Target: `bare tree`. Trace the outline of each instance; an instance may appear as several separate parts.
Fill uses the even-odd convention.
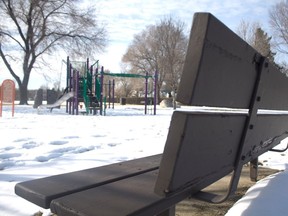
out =
[[[115,79],[116,83],[115,95],[119,98],[123,97],[127,97],[131,96],[132,93],[134,88],[133,82],[131,79],[123,77],[118,77]]]
[[[247,21],[242,20],[239,25],[236,32],[239,36],[249,44],[262,55],[267,58],[272,62],[274,62],[274,57],[276,53],[272,52],[271,47],[271,41],[272,37],[269,37],[267,33],[262,29],[260,23],[256,22],[251,23]]]
[[[139,34],[135,36],[125,55],[123,56],[122,61],[130,64],[132,72],[144,73],[148,72],[151,76],[156,70],[159,75],[157,84],[158,90],[157,101],[159,101],[161,88],[164,83],[169,86],[171,91],[177,91],[185,58],[188,41],[187,37],[184,33],[184,22],[176,21],[170,17],[162,20],[157,24],[146,27],[146,29]]]
[[[273,31],[273,37],[276,43],[277,49],[280,52],[284,54],[288,54],[288,1],[286,0],[287,1],[282,1],[278,3],[277,3],[271,8],[269,12],[270,18],[270,25]]]
[[[31,74],[38,60],[44,54],[50,54],[62,49],[75,55],[89,54],[93,52],[102,50],[106,44],[106,32],[104,27],[99,25],[95,18],[95,11],[93,7],[85,8],[81,6],[81,1],[77,0],[9,0],[0,0],[1,25],[0,26],[0,56],[7,68],[18,84],[20,92],[20,104],[27,104],[27,89]],[[19,72],[15,66],[15,60],[20,61],[23,70]]]
[[[242,19],[239,25],[236,30],[236,33],[244,40],[250,45],[254,43],[255,39],[255,33],[258,28],[260,28],[260,23],[256,22],[251,23],[251,22],[243,20]]]

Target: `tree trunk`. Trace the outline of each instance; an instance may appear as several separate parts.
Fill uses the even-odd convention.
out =
[[[156,100],[156,104],[159,105],[161,101],[161,90],[160,92],[161,88],[161,84],[157,83],[157,93]]]
[[[19,104],[22,105],[28,105],[28,90],[27,85],[22,84],[19,86],[20,90],[19,88],[20,92],[19,90],[20,96],[20,100]]]
[[[176,98],[176,94],[174,92],[173,97],[173,108],[175,111],[177,107]]]
[[[28,63],[24,63],[26,62],[24,60],[23,73],[24,71],[24,76],[22,82],[23,83],[19,83],[20,97],[20,105],[28,105],[28,85],[30,77],[32,67],[28,67]],[[33,65],[35,61],[35,58],[31,60],[30,64],[32,64]]]

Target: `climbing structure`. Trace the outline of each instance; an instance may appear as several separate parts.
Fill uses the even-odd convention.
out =
[[[74,97],[68,100],[66,104],[66,112],[70,114],[74,114],[78,115],[79,111],[79,103],[83,103],[87,114],[90,113],[96,114],[97,110],[101,110],[100,103],[99,104],[101,91],[100,90],[100,80],[97,75],[93,75],[93,66],[99,62],[97,61],[94,65],[89,66],[89,59],[87,59],[87,62],[71,62],[68,56],[67,58],[67,72],[66,87],[65,91],[70,92],[74,92]]]
[[[103,92],[103,86],[108,85],[109,92],[108,96],[109,100],[109,106],[110,108],[111,96],[110,92],[112,88],[112,102],[114,108],[114,94],[115,82],[110,82],[107,84],[104,83],[104,76],[120,77],[133,78],[145,78],[145,114],[147,114],[148,98],[147,96],[148,92],[148,78],[154,78],[154,98],[153,102],[154,108],[154,115],[156,115],[156,94],[157,72],[155,72],[155,76],[148,75],[148,72],[146,75],[123,73],[104,73],[104,69],[103,65],[99,71],[98,60],[90,66],[88,58],[86,62],[70,61],[69,57],[67,57],[67,75],[65,92],[63,93],[73,92],[73,97],[67,100],[66,107],[66,112],[74,115],[78,115],[79,111],[79,104],[82,103],[84,104],[86,114],[93,113],[94,116],[97,112],[99,110],[100,115],[105,115],[106,103],[106,97]]]

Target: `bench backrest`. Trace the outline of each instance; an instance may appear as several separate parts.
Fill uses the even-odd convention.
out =
[[[260,109],[275,110],[288,110],[288,101],[285,96],[288,89],[288,79],[272,64],[211,14],[207,13],[196,13],[194,17],[185,64],[176,100],[186,105],[219,107],[213,112],[184,112],[178,111],[173,114],[167,139],[161,163],[157,182],[155,188],[157,194],[166,195],[187,189],[196,192],[223,177],[232,171],[237,173],[236,180],[231,183],[237,186],[242,166],[277,145],[288,133],[288,112],[265,111]],[[232,112],[222,108],[234,108]]]

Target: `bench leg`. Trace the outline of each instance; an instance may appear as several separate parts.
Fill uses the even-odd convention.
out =
[[[257,182],[255,181],[257,181],[258,173],[258,158],[255,159],[251,161],[250,162],[250,177],[251,181]]]
[[[158,216],[175,216],[175,206],[172,207],[157,215]]]

